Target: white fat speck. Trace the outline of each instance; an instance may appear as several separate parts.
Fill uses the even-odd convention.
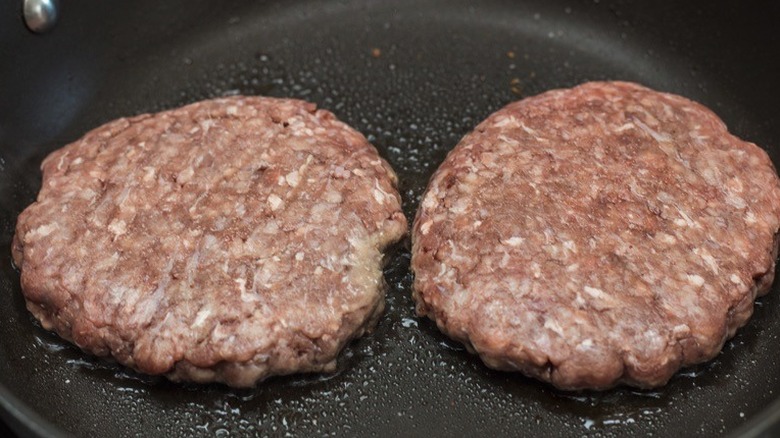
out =
[[[285,182],[292,187],[297,187],[299,183],[300,180],[298,171],[292,171],[285,176]]]
[[[519,122],[519,125],[523,131],[533,136],[537,139],[539,139],[539,138],[536,131],[532,129],[527,126],[522,122]]]
[[[661,345],[667,341],[661,336],[657,330],[651,330],[644,331],[644,338],[647,340],[651,347]]]
[[[107,258],[103,258],[96,263],[93,270],[99,271],[115,265],[119,259],[119,252],[114,252],[111,256]]]
[[[584,349],[588,349],[592,347],[593,347],[594,344],[592,339],[589,338],[584,340],[578,345],[578,348]]]
[[[304,253],[302,252],[297,252],[295,255],[295,260],[300,261],[302,261],[304,258]]]
[[[242,203],[240,203],[236,205],[235,210],[237,214],[241,216],[245,214],[246,210],[246,208],[244,204]]]
[[[380,185],[378,179],[374,179],[374,188],[373,195],[376,200],[381,203],[386,199],[392,198],[392,195],[391,195],[383,190]]]
[[[133,186],[129,185],[123,189],[123,190],[117,198],[117,202],[119,205],[121,210],[121,207],[122,209],[124,203],[127,199],[129,195],[133,188]]]
[[[191,134],[198,133],[196,132],[200,131],[200,127],[196,126],[189,130],[189,133]]]
[[[243,278],[238,278],[233,281],[238,285],[240,293],[242,296],[247,293],[246,292],[246,280]]]
[[[533,262],[531,265],[531,269],[533,273],[534,278],[540,278],[541,274],[541,267],[537,262]]]
[[[156,175],[156,169],[151,166],[147,166],[143,168],[144,172],[145,172],[143,178],[142,176],[143,181],[148,182],[152,181],[155,179]]]
[[[423,200],[422,205],[422,207],[427,210],[433,209],[437,204],[437,202],[434,196],[428,196]]]
[[[420,230],[423,235],[425,235],[429,232],[430,228],[432,225],[433,221],[431,220],[425,222],[421,225]]]
[[[342,196],[338,191],[330,190],[325,193],[325,200],[330,203],[334,203],[334,204],[342,202]]]
[[[375,188],[373,191],[373,196],[375,200],[379,203],[382,203],[384,200],[384,196],[381,190],[379,190]]]
[[[60,158],[57,165],[57,169],[60,170],[61,170],[66,158],[69,154],[69,152],[65,152]]]
[[[505,268],[507,266],[510,259],[510,257],[508,253],[506,252],[504,252],[501,261],[500,260],[499,265],[501,268]]]
[[[674,220],[674,224],[677,226],[682,227],[687,225],[687,223],[684,219],[680,218]]]
[[[277,180],[277,185],[281,186],[285,184],[286,182],[286,181],[285,177],[280,175]]]
[[[551,242],[552,238],[555,234],[555,232],[550,228],[546,228],[543,232],[543,233],[545,237],[545,243],[548,244]],[[539,222],[543,223],[544,221],[538,218]]]
[[[575,297],[574,303],[578,308],[582,308],[585,307],[586,303],[585,301],[579,292],[576,293],[576,299]]]
[[[574,264],[567,266],[566,271],[569,272],[573,272],[578,270],[579,266],[576,262],[575,264]]]
[[[254,302],[261,301],[261,298],[258,294],[258,269],[255,268],[253,271],[252,280],[252,286],[250,291],[247,290],[245,286],[246,280],[242,286],[241,290],[241,300],[244,302]]]
[[[738,209],[743,209],[747,207],[747,204],[744,199],[738,196],[730,195],[726,197],[726,203]]]
[[[205,119],[207,120],[203,120],[200,122],[200,126],[203,131],[203,135],[209,134],[208,133],[212,126],[213,126],[217,123],[212,120],[213,119]]]
[[[187,284],[193,284],[194,282],[196,272],[199,265],[201,250],[201,248],[197,248],[193,254],[188,260],[185,267],[185,271],[187,279]]]
[[[614,132],[619,133],[621,133],[627,130],[635,128],[635,126],[634,124],[629,122],[630,123],[626,123],[614,129]]]
[[[118,236],[126,233],[126,224],[123,220],[113,219],[108,226],[109,231],[113,233],[114,235]]]
[[[742,182],[739,178],[736,177],[732,177],[728,182],[726,186],[729,191],[731,192],[742,193],[744,190],[744,186]]]
[[[737,285],[743,284],[740,278],[736,273],[732,273],[729,278],[731,282]]]
[[[687,278],[689,283],[693,285],[698,287],[703,286],[705,282],[704,278],[698,275],[694,274],[693,275],[689,274],[688,273]]]
[[[560,325],[551,319],[546,319],[544,324],[544,328],[548,329],[562,336],[565,334],[560,326]]]
[[[462,213],[468,210],[470,202],[467,198],[460,198],[450,207],[449,211],[457,215]]]
[[[504,134],[498,136],[498,139],[506,144],[508,144],[514,146],[518,145],[519,143],[518,141],[508,137],[507,138]]]
[[[720,180],[719,182],[718,176],[720,172],[716,168],[709,167],[701,170],[701,175],[708,183],[712,184],[716,184],[720,185]]]
[[[333,173],[336,177],[341,178],[347,178],[350,176],[350,172],[349,172],[342,166],[337,166],[333,169]]]
[[[55,230],[60,227],[55,223],[50,223],[45,225],[40,226],[28,232],[25,236],[25,238],[38,237],[45,237],[51,234]]]
[[[211,250],[213,246],[217,244],[218,240],[215,235],[210,234],[208,234],[204,236],[203,241],[203,250],[207,252]]]
[[[364,171],[361,169],[357,168],[352,170],[352,173],[356,175],[357,176],[362,177],[366,175]]]
[[[692,228],[696,226],[696,224],[687,214],[687,213],[678,206],[675,206],[687,225]]]
[[[745,217],[746,222],[749,224],[755,224],[757,221],[755,214],[752,211],[748,211]]]
[[[482,221],[480,220],[476,220],[472,225],[473,228],[478,228],[482,223]]]
[[[447,273],[447,267],[443,262],[442,264],[441,262],[440,267],[438,274],[435,276],[438,278],[444,277]]]
[[[644,131],[657,141],[660,142],[670,142],[672,138],[667,134],[658,132],[653,129],[639,119],[635,119],[635,124]]]
[[[632,194],[636,195],[639,198],[644,198],[645,196],[645,192],[637,183],[637,181],[632,179],[628,184],[629,187]]]
[[[138,294],[137,290],[116,285],[112,285],[108,287],[108,295],[109,303],[116,305],[123,302],[128,302],[132,303],[136,302],[138,298]]]
[[[226,108],[226,113],[229,115],[236,115],[238,112],[238,108],[235,106],[231,105]]]
[[[213,229],[216,231],[223,231],[227,224],[227,220],[223,215],[215,220]]]
[[[704,248],[696,248],[692,251],[700,257],[705,263],[716,275],[719,274],[719,266],[715,258]]]
[[[199,311],[196,316],[195,320],[192,325],[193,328],[200,327],[206,320],[210,315],[211,313],[210,309],[204,307],[204,308]]]
[[[584,286],[583,291],[595,298],[602,298],[606,296],[607,294],[602,290],[601,289],[588,286]]]
[[[520,245],[524,242],[524,238],[516,236],[504,240],[502,243],[512,246],[516,246]]]
[[[317,275],[321,275],[323,271],[322,267],[321,266],[317,266],[314,271],[314,274]]]
[[[283,202],[281,198],[274,194],[271,194],[267,199],[272,211],[276,211],[278,209],[282,206]]]
[[[495,127],[503,127],[509,125],[517,125],[517,121],[515,117],[511,116],[507,116],[509,117],[504,117],[499,120],[495,123],[494,124]]]
[[[131,318],[131,322],[138,324],[145,324],[149,322],[159,308],[167,287],[170,281],[170,274],[177,254],[173,254],[159,278],[157,286],[153,293],[145,296],[136,302],[136,311]]]
[[[676,243],[677,239],[673,236],[669,234],[661,232],[658,232],[655,237],[660,241],[664,243],[671,244],[672,244]]]

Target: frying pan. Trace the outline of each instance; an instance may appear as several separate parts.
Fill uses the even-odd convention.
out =
[[[682,371],[665,387],[648,392],[622,388],[601,392],[564,393],[516,374],[492,371],[413,313],[408,243],[397,246],[387,258],[387,310],[374,333],[347,346],[335,374],[273,378],[250,390],[234,390],[218,385],[183,385],[137,374],[85,354],[39,327],[26,312],[9,249],[16,217],[34,198],[40,185],[39,163],[47,153],[79,137],[88,130],[116,117],[170,108],[204,98],[237,93],[296,97],[316,102],[365,134],[397,170],[406,213],[411,219],[430,175],[460,138],[489,113],[520,97],[589,80],[623,79],[691,97],[715,110],[736,134],[766,147],[775,163],[780,163],[780,84],[775,77],[780,63],[780,38],[774,29],[780,13],[777,2],[647,2],[598,0],[578,1],[479,2],[426,0],[366,1],[98,1],[63,2],[59,24],[46,35],[33,35],[21,22],[21,1],[7,0],[0,4],[0,409],[7,424],[22,436],[189,436],[304,435],[400,436],[519,435],[561,436],[714,435],[751,436],[776,433],[780,410],[780,357],[776,352],[780,329],[780,292],[776,287],[756,304],[754,317],[711,363]]]

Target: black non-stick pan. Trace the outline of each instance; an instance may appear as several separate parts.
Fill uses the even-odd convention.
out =
[[[11,264],[10,245],[17,214],[34,199],[40,184],[39,163],[47,153],[79,137],[88,130],[117,117],[174,107],[204,98],[238,93],[296,97],[316,102],[365,134],[398,171],[406,214],[411,219],[430,175],[451,148],[485,116],[511,101],[550,89],[601,79],[629,80],[690,97],[716,110],[735,134],[766,147],[775,163],[780,163],[780,38],[777,31],[778,2],[645,2],[601,0],[574,1],[480,2],[423,0],[343,1],[61,1],[60,20],[51,32],[37,36],[26,29],[21,18],[21,0],[3,0],[0,5],[0,406],[5,422],[21,434],[48,436],[250,436],[254,435],[337,436],[673,436],[755,435],[771,432],[780,415],[780,287],[756,302],[754,317],[711,363],[680,372],[667,386],[650,392],[621,388],[603,392],[561,392],[517,374],[492,371],[414,314],[411,298],[408,241],[389,255],[387,309],[375,333],[349,345],[335,374],[273,378],[250,390],[232,390],[221,385],[190,386],[142,376],[85,354],[37,326],[24,307],[18,273]]]

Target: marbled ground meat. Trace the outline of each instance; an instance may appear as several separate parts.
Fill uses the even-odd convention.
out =
[[[419,314],[433,318],[441,330],[477,353],[490,368],[516,370],[565,389],[606,388],[622,383],[640,387],[663,386],[679,368],[712,359],[751,315],[755,297],[767,292],[773,279],[780,221],[780,183],[768,155],[759,147],[730,135],[722,121],[708,109],[685,98],[622,82],[599,82],[549,92],[511,104],[491,115],[457,145],[431,179],[413,227],[414,296]]]
[[[335,119],[332,114],[303,101],[255,97],[234,97],[200,102],[170,111],[116,120],[89,132],[81,139],[49,155],[42,164],[43,185],[36,201],[19,216],[13,250],[28,308],[41,323],[90,353],[111,357],[141,372],[196,382],[220,381],[233,386],[249,386],[270,375],[333,370],[338,352],[351,339],[372,328],[383,308],[384,296],[381,262],[383,249],[406,233],[394,172],[362,135]]]

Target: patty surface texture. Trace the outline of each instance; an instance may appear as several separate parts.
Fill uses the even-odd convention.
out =
[[[169,111],[119,119],[92,130],[81,139],[50,154],[42,163],[43,181],[37,200],[19,216],[13,247],[13,259],[21,271],[21,282],[28,309],[45,326],[92,354],[110,357],[141,372],[191,382],[222,382],[235,387],[248,387],[271,375],[335,370],[337,355],[347,342],[372,328],[384,308],[382,251],[407,232],[394,172],[362,135],[311,103],[296,100],[239,96],[199,102]]]
[[[510,104],[488,117],[457,145],[434,174],[425,193],[412,230],[414,293],[418,314],[430,316],[444,333],[464,344],[491,368],[519,371],[563,389],[604,389],[620,384],[651,388],[665,384],[679,368],[712,359],[752,314],[755,296],[767,293],[773,280],[780,222],[780,182],[767,152],[730,134],[722,121],[710,110],[688,99],[624,82],[592,82],[571,89],[555,90]]]

